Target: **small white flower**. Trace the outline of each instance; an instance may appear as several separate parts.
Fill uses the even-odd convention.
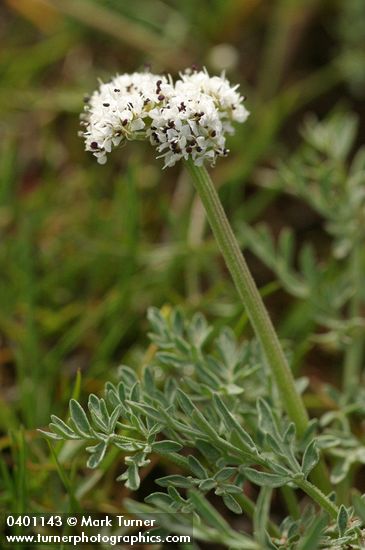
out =
[[[93,153],[101,164],[106,163],[106,154],[126,140],[145,138],[146,119],[149,115],[149,111],[157,105],[162,106],[169,98],[173,92],[173,87],[166,77],[145,72],[119,75],[107,83],[101,83],[99,89],[95,91],[88,100],[82,117],[85,130],[82,135],[85,139],[85,148]]]
[[[185,90],[192,89],[198,90],[202,93],[206,94],[212,98],[222,120],[229,122],[245,122],[249,114],[243,104],[245,98],[237,92],[238,85],[232,87],[223,73],[221,77],[216,76],[210,77],[205,69],[202,71],[189,71],[180,75],[181,79],[177,81],[175,86],[176,90]]]
[[[226,134],[234,132],[232,122],[244,122],[248,116],[248,112],[242,104],[244,99],[237,91],[237,86],[232,88],[224,77],[210,77],[205,70],[180,74],[181,78],[175,83],[175,93],[167,103],[151,110],[149,114],[152,119],[151,127],[146,130],[151,142],[164,159],[165,163],[164,167],[173,166],[178,160],[192,158],[196,165],[202,165],[205,160],[214,165],[217,157],[226,155],[228,151],[225,146],[226,142]]]

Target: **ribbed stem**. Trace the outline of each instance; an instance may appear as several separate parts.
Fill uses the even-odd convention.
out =
[[[271,368],[274,379],[280,392],[283,403],[289,416],[295,424],[299,436],[303,436],[308,424],[308,415],[301,398],[295,386],[294,380],[270,318],[235,237],[214,186],[205,167],[198,167],[189,159],[187,166],[197,191],[205,208],[210,225],[226,263],[255,332],[265,354],[267,361]]]
[[[296,480],[295,483],[299,487],[319,505],[323,510],[327,511],[332,519],[336,519],[339,511],[337,506],[319,489],[309,481],[304,479],[302,480]]]

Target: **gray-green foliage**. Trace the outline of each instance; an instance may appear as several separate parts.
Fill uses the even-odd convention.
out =
[[[134,512],[158,511],[171,514],[178,512],[194,515],[194,532],[197,539],[221,543],[230,548],[248,549],[340,548],[339,544],[352,542],[357,549],[361,534],[359,521],[349,522],[353,510],[341,507],[337,525],[324,514],[318,517],[309,506],[300,520],[288,517],[278,529],[270,521],[270,510],[275,488],[285,486],[292,490],[307,478],[319,459],[317,424],[312,422],[303,439],[297,439],[295,428],[282,412],[259,348],[255,340],[239,343],[231,330],[224,328],[217,335],[202,315],[196,314],[189,322],[178,309],[165,316],[158,309],[151,309],[148,314],[151,327],[150,337],[157,350],[152,363],[143,369],[140,377],[129,367],[121,366],[119,382],[107,382],[103,398],[91,394],[86,408],[73,399],[70,403],[70,420],[66,423],[53,415],[48,436],[58,440],[77,440],[85,442],[89,457],[88,466],[95,469],[99,466],[109,448],[116,447],[124,457],[125,468],[119,477],[131,491],[140,487],[140,473],[156,453],[175,466],[175,472],[155,480],[160,489],[146,497],[146,505],[131,500],[126,504]],[[261,488],[254,517],[254,536],[234,530],[208,499],[213,492],[233,514],[243,514],[250,510],[242,487],[246,481]],[[318,440],[322,446],[331,447],[331,442],[322,435]]]
[[[350,114],[336,111],[323,121],[312,118],[308,119],[303,129],[303,142],[288,161],[279,165],[277,169],[263,174],[262,183],[278,190],[294,195],[306,203],[323,218],[324,228],[333,243],[327,255],[319,256],[314,243],[305,243],[297,253],[295,233],[288,226],[282,230],[276,241],[269,228],[263,224],[253,228],[241,223],[241,234],[244,242],[277,276],[285,290],[297,298],[305,300],[313,320],[327,330],[320,335],[315,335],[315,339],[332,346],[344,348],[350,344],[353,334],[365,330],[364,319],[349,309],[348,305],[357,289],[352,258],[355,248],[362,249],[365,241],[365,185],[365,148],[361,147],[352,157],[358,123],[356,117]],[[360,260],[363,268],[363,255]]]

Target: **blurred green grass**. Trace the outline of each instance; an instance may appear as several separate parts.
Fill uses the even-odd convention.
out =
[[[23,511],[75,507],[79,498],[94,510],[118,507],[123,491],[112,482],[117,461],[110,455],[100,471],[88,475],[73,459],[74,448],[65,446],[55,461],[34,428],[47,424],[51,412],[64,417],[78,371],[82,373],[81,393],[101,390],[104,380],[115,376],[118,363],[140,363],[147,347],[145,312],[149,305],[180,304],[189,311],[200,309],[219,323],[228,322],[240,333],[248,327],[209,232],[205,234],[204,219],[185,174],[176,169],[162,172],[150,151],[138,143],[115,153],[105,167],[100,167],[85,152],[77,133],[83,95],[94,88],[98,77],[106,79],[115,72],[134,71],[149,63],[153,70],[175,73],[194,62],[216,73],[226,68],[229,78],[240,83],[253,115],[231,141],[232,156],[218,164],[214,174],[226,208],[235,221],[274,220],[276,200],[283,218],[273,224],[285,225],[287,202],[270,191],[253,189],[256,168],[282,154],[298,139],[297,123],[308,108],[324,114],[336,102],[344,99],[361,113],[362,84],[355,63],[356,87],[351,80],[353,60],[360,60],[364,37],[359,27],[356,38],[346,31],[358,9],[358,3],[292,0],[261,1],[257,0],[150,1],[84,0],[7,0],[1,5],[0,102],[0,333],[0,452],[0,506]],[[274,318],[280,318],[284,336],[305,339],[311,327],[296,304],[289,304],[287,313],[282,311],[280,299],[269,300]],[[250,259],[257,278],[268,294],[279,292],[270,275]]]

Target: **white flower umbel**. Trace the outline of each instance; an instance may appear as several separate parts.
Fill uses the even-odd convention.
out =
[[[152,120],[151,126],[147,133],[150,137],[152,143],[164,159],[165,167],[172,166],[180,159],[192,159],[196,166],[200,166],[206,161],[213,165],[217,157],[226,155],[229,150],[225,147],[226,141],[226,134],[234,133],[232,122],[244,122],[249,114],[242,103],[244,99],[237,91],[237,86],[231,87],[228,81],[223,77],[212,77],[205,71],[185,72],[175,84],[175,93],[168,102],[151,110],[149,114]]]
[[[85,148],[93,153],[99,163],[104,164],[106,160],[106,154],[110,152],[112,148],[121,144],[126,140],[142,139],[146,138],[146,128],[149,124],[149,111],[157,106],[161,108],[174,92],[173,87],[166,77],[153,74],[149,72],[118,75],[107,83],[101,83],[99,89],[94,92],[90,98],[86,98],[86,103],[81,123],[86,129],[81,133],[85,140]]]
[[[232,122],[245,122],[248,113],[243,104],[244,99],[237,91],[238,86],[232,87],[224,76],[212,77],[205,71],[187,71],[181,75],[174,85],[170,78],[148,72],[118,75],[108,83],[101,83],[99,88],[87,100],[82,118],[82,124],[85,128],[81,134],[85,139],[86,150],[91,151],[101,164],[106,162],[107,155],[113,148],[122,144],[125,140],[144,139],[148,138],[164,159],[165,167],[172,166],[180,159],[191,159],[199,167],[206,161],[213,165],[217,157],[224,156],[229,152],[226,146],[226,135],[234,132]]]

